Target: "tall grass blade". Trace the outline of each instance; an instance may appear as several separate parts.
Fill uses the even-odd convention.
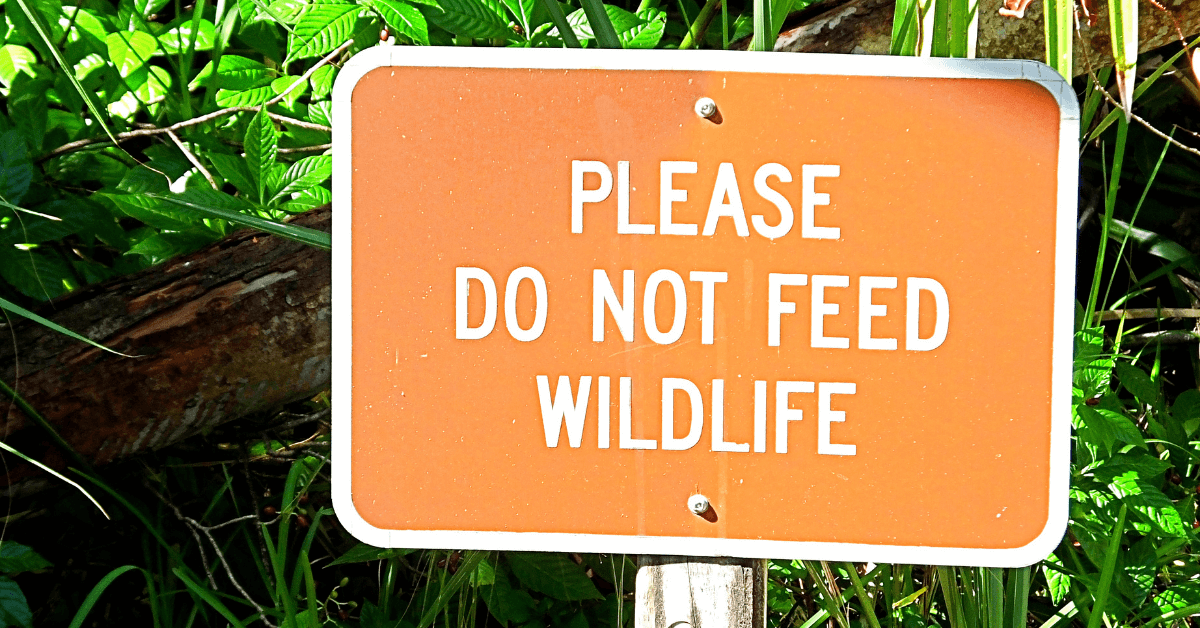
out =
[[[111,519],[109,515],[93,496],[85,489],[77,483],[69,479],[63,475],[40,462],[27,456],[0,440],[0,448],[19,457],[59,479],[75,488],[97,507],[106,518]]]
[[[106,589],[120,576],[130,571],[137,570],[141,571],[146,579],[149,596],[152,601],[151,605],[153,610],[153,600],[156,596],[154,582],[149,572],[134,565],[125,565],[112,570],[96,584],[86,597],[68,626],[68,628],[81,628],[89,613]],[[159,626],[157,615],[154,619],[154,626]]]
[[[546,9],[567,47],[580,49],[581,45],[569,24],[561,8],[558,4],[557,0],[542,0],[542,5]]]
[[[612,49],[619,49],[623,47],[601,0],[581,0],[582,7],[595,36],[597,43],[601,48]]]
[[[31,320],[61,334],[80,341],[107,352],[127,358],[142,357],[124,354],[104,346],[17,305],[0,297],[0,309],[4,310]]]
[[[1004,570],[1000,568],[986,568],[982,570],[984,594],[986,597],[985,628],[1007,628],[1004,621],[1005,617],[1005,593]]]
[[[773,0],[753,0],[753,12],[752,19],[753,31],[749,51],[773,51],[776,34],[771,32],[771,27],[773,20]]]
[[[868,595],[864,587],[855,567],[852,563],[844,563],[842,568],[846,569],[849,576],[855,593],[860,603],[862,612],[871,628],[880,628],[879,622],[874,611],[874,602]]]
[[[963,613],[963,601],[960,595],[960,589],[956,575],[956,568],[943,566],[936,567],[939,583],[946,605],[946,614],[951,628],[971,628],[966,622]]]
[[[723,7],[724,0],[707,0],[678,47],[679,50],[685,50],[691,48],[704,38],[706,32],[715,16],[714,14],[716,9],[719,5]]]
[[[1122,119],[1118,128],[1117,142],[1112,164],[1112,168],[1108,178],[1108,188],[1105,201],[1105,212],[1101,225],[1101,234],[1088,302],[1085,309],[1086,321],[1093,321],[1095,317],[1108,239],[1113,220],[1113,213],[1115,209],[1116,194],[1118,189],[1127,139],[1129,123],[1128,119]]]
[[[1110,31],[1115,63],[1118,90],[1127,121],[1130,119],[1136,78],[1136,64],[1138,52],[1138,0],[1108,0]]]
[[[950,0],[950,26],[949,30],[950,44],[948,56],[956,58],[968,58],[974,56],[974,51],[970,50],[971,39],[970,34],[971,25],[973,21],[970,0]]]
[[[1008,570],[1008,591],[1005,606],[1005,614],[1009,622],[1003,628],[1026,628],[1028,615],[1028,603],[1031,584],[1031,571],[1030,566]]]
[[[843,609],[850,592],[846,592],[841,596],[834,596],[823,576],[824,570],[812,561],[802,561],[821,595],[819,602],[822,606],[828,617],[832,617],[840,628],[850,628],[850,623]]]
[[[930,56],[937,57],[951,57],[951,8],[952,0],[932,0],[933,5],[932,14],[932,27],[929,32],[931,33],[929,48]]]
[[[437,617],[448,604],[453,596],[467,583],[481,560],[486,556],[487,552],[474,550],[465,553],[457,571],[441,589],[430,607],[428,607],[422,616],[417,628],[427,628],[433,624]]]
[[[146,196],[187,208],[211,218],[221,219],[239,225],[252,228],[325,250],[331,250],[331,235],[326,233],[305,227],[276,222],[236,211],[203,205],[165,195],[147,194]]]
[[[1118,513],[1117,521],[1115,525],[1110,539],[1094,597],[1094,601],[1088,623],[1088,628],[1101,628],[1104,624],[1103,617],[1111,586],[1113,582],[1118,555],[1124,531],[1127,512],[1127,507],[1123,502]]]
[[[1073,52],[1074,0],[1044,0],[1043,4],[1045,20],[1046,62],[1070,82],[1073,75]]]
[[[175,568],[171,570],[181,581],[188,590],[202,600],[228,621],[236,628],[245,628],[244,624],[219,600],[206,588],[193,581],[179,568]]]
[[[915,56],[918,52],[917,48],[920,22],[918,0],[897,0],[894,14],[889,53],[894,56]]]
[[[1174,64],[1192,48],[1200,43],[1199,36],[1158,67],[1148,76],[1138,83],[1135,89],[1133,99],[1135,103],[1162,75],[1174,68]],[[1114,110],[1109,113],[1087,138],[1088,143],[1096,138],[1114,122],[1120,114],[1121,110]],[[1088,101],[1085,106],[1086,119],[1089,123],[1103,96],[1099,92],[1089,93]],[[1106,84],[1112,70],[1111,66],[1101,70],[1100,75],[1102,84]],[[1095,102],[1090,111],[1087,108],[1094,96]]]

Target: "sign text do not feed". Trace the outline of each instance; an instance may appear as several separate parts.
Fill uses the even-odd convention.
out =
[[[1016,566],[1041,560],[1060,540],[1066,523],[1078,113],[1071,87],[1045,65],[1023,61],[941,60],[764,53],[426,49],[380,47],[355,56],[342,71],[335,90],[334,428],[335,500],[339,517],[360,540],[379,546],[584,551]]]

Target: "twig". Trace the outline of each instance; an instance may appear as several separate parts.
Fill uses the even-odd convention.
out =
[[[275,430],[285,430],[317,421],[321,421],[329,417],[331,413],[331,408],[325,408],[311,414],[302,416],[276,426],[271,427]]]
[[[1099,322],[1118,320],[1123,318],[1127,320],[1136,319],[1150,319],[1154,318],[1171,319],[1187,318],[1192,319],[1200,318],[1200,309],[1180,308],[1137,308],[1097,312],[1096,316]]]
[[[289,148],[283,148],[277,149],[277,154],[286,154],[323,151],[328,150],[332,148],[332,144],[323,144],[317,145],[303,147]]]
[[[329,63],[353,44],[353,40],[349,40],[323,58],[280,94],[259,106],[233,106],[164,127],[143,128],[116,134],[115,139],[119,143],[132,138],[150,136],[173,132],[210,121],[223,116],[241,112],[256,112],[276,103],[308,79],[319,68]],[[113,144],[112,138],[87,138],[65,144],[37,158],[36,162],[39,163],[56,156],[95,144]]]
[[[156,491],[150,488],[161,501],[173,510],[176,517],[187,525],[198,543],[202,543],[196,533],[198,531],[204,534],[224,569],[228,578],[238,592],[254,607],[263,623],[270,628],[277,628],[267,618],[264,608],[258,604],[240,584],[234,574],[211,531],[217,528],[232,522],[227,522],[218,526],[206,527],[195,520],[184,515],[180,509]],[[213,589],[217,589],[210,570],[209,577],[209,582]],[[208,562],[201,549],[201,554],[206,570],[209,570]],[[233,521],[246,519],[241,517]],[[257,514],[251,516],[257,518]]]
[[[1167,134],[1159,130],[1144,119],[1135,114],[1130,113],[1131,119],[1136,121],[1153,134],[1165,140],[1180,149],[1195,155],[1200,156],[1200,149],[1193,148],[1183,144]],[[1094,80],[1095,89],[1099,90],[1105,99],[1114,106],[1119,108],[1123,108],[1121,104],[1105,89],[1101,87],[1098,81]]]
[[[1200,336],[1191,330],[1169,330],[1124,336],[1122,340],[1122,348],[1136,348],[1152,344],[1170,345],[1175,344],[1185,344],[1200,341]]]
[[[194,154],[187,148],[173,131],[167,131],[166,134],[183,153],[188,160],[205,178],[209,182],[213,189],[220,189],[211,173],[205,168]]]
[[[268,116],[274,120],[294,126],[311,130],[332,133],[331,127],[314,123],[308,122],[274,113],[268,111]]]

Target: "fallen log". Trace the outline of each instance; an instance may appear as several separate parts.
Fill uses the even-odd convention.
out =
[[[776,41],[775,50],[786,52],[888,54],[894,10],[894,0],[824,0],[808,7],[791,18]],[[1042,2],[1030,2],[1021,18],[1004,16],[999,13],[1007,0],[980,0],[977,56],[987,58],[1045,59],[1044,26]],[[1182,0],[1164,0],[1162,10],[1148,0],[1141,0],[1139,7],[1139,47],[1144,53],[1178,40],[1181,32],[1185,37],[1200,32],[1200,9],[1195,3],[1187,4]],[[1092,0],[1088,4],[1095,14],[1092,20],[1082,19],[1079,33],[1086,45],[1076,43],[1075,76],[1087,74],[1089,61],[1095,70],[1113,63],[1106,2]]]
[[[40,314],[118,351],[140,357],[126,358],[104,352],[21,318],[0,326],[0,334],[13,340],[0,343],[0,379],[12,385],[86,461],[99,465],[125,456],[165,446],[229,420],[269,410],[327,389],[330,381],[330,253],[298,243],[252,231],[239,231],[201,250],[131,275],[73,292],[41,308]],[[61,468],[67,462],[63,451],[13,405],[5,403],[5,440],[25,453]],[[329,231],[331,212],[327,207],[299,216],[293,223]],[[27,475],[15,470],[12,481]]]

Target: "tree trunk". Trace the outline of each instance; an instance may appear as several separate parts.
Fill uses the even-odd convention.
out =
[[[137,273],[72,293],[42,308],[40,314],[116,350],[141,357],[125,358],[104,352],[25,320],[15,319],[11,330],[0,323],[0,332],[14,341],[0,343],[0,379],[14,387],[82,457],[98,465],[135,453],[168,445],[228,420],[275,408],[328,389],[330,378],[330,253],[253,231],[240,231],[202,250]],[[5,440],[24,452],[61,468],[66,460],[41,430],[14,407],[6,403]],[[328,232],[332,211],[325,209],[307,213],[292,222]],[[13,481],[26,475],[17,471]]]

